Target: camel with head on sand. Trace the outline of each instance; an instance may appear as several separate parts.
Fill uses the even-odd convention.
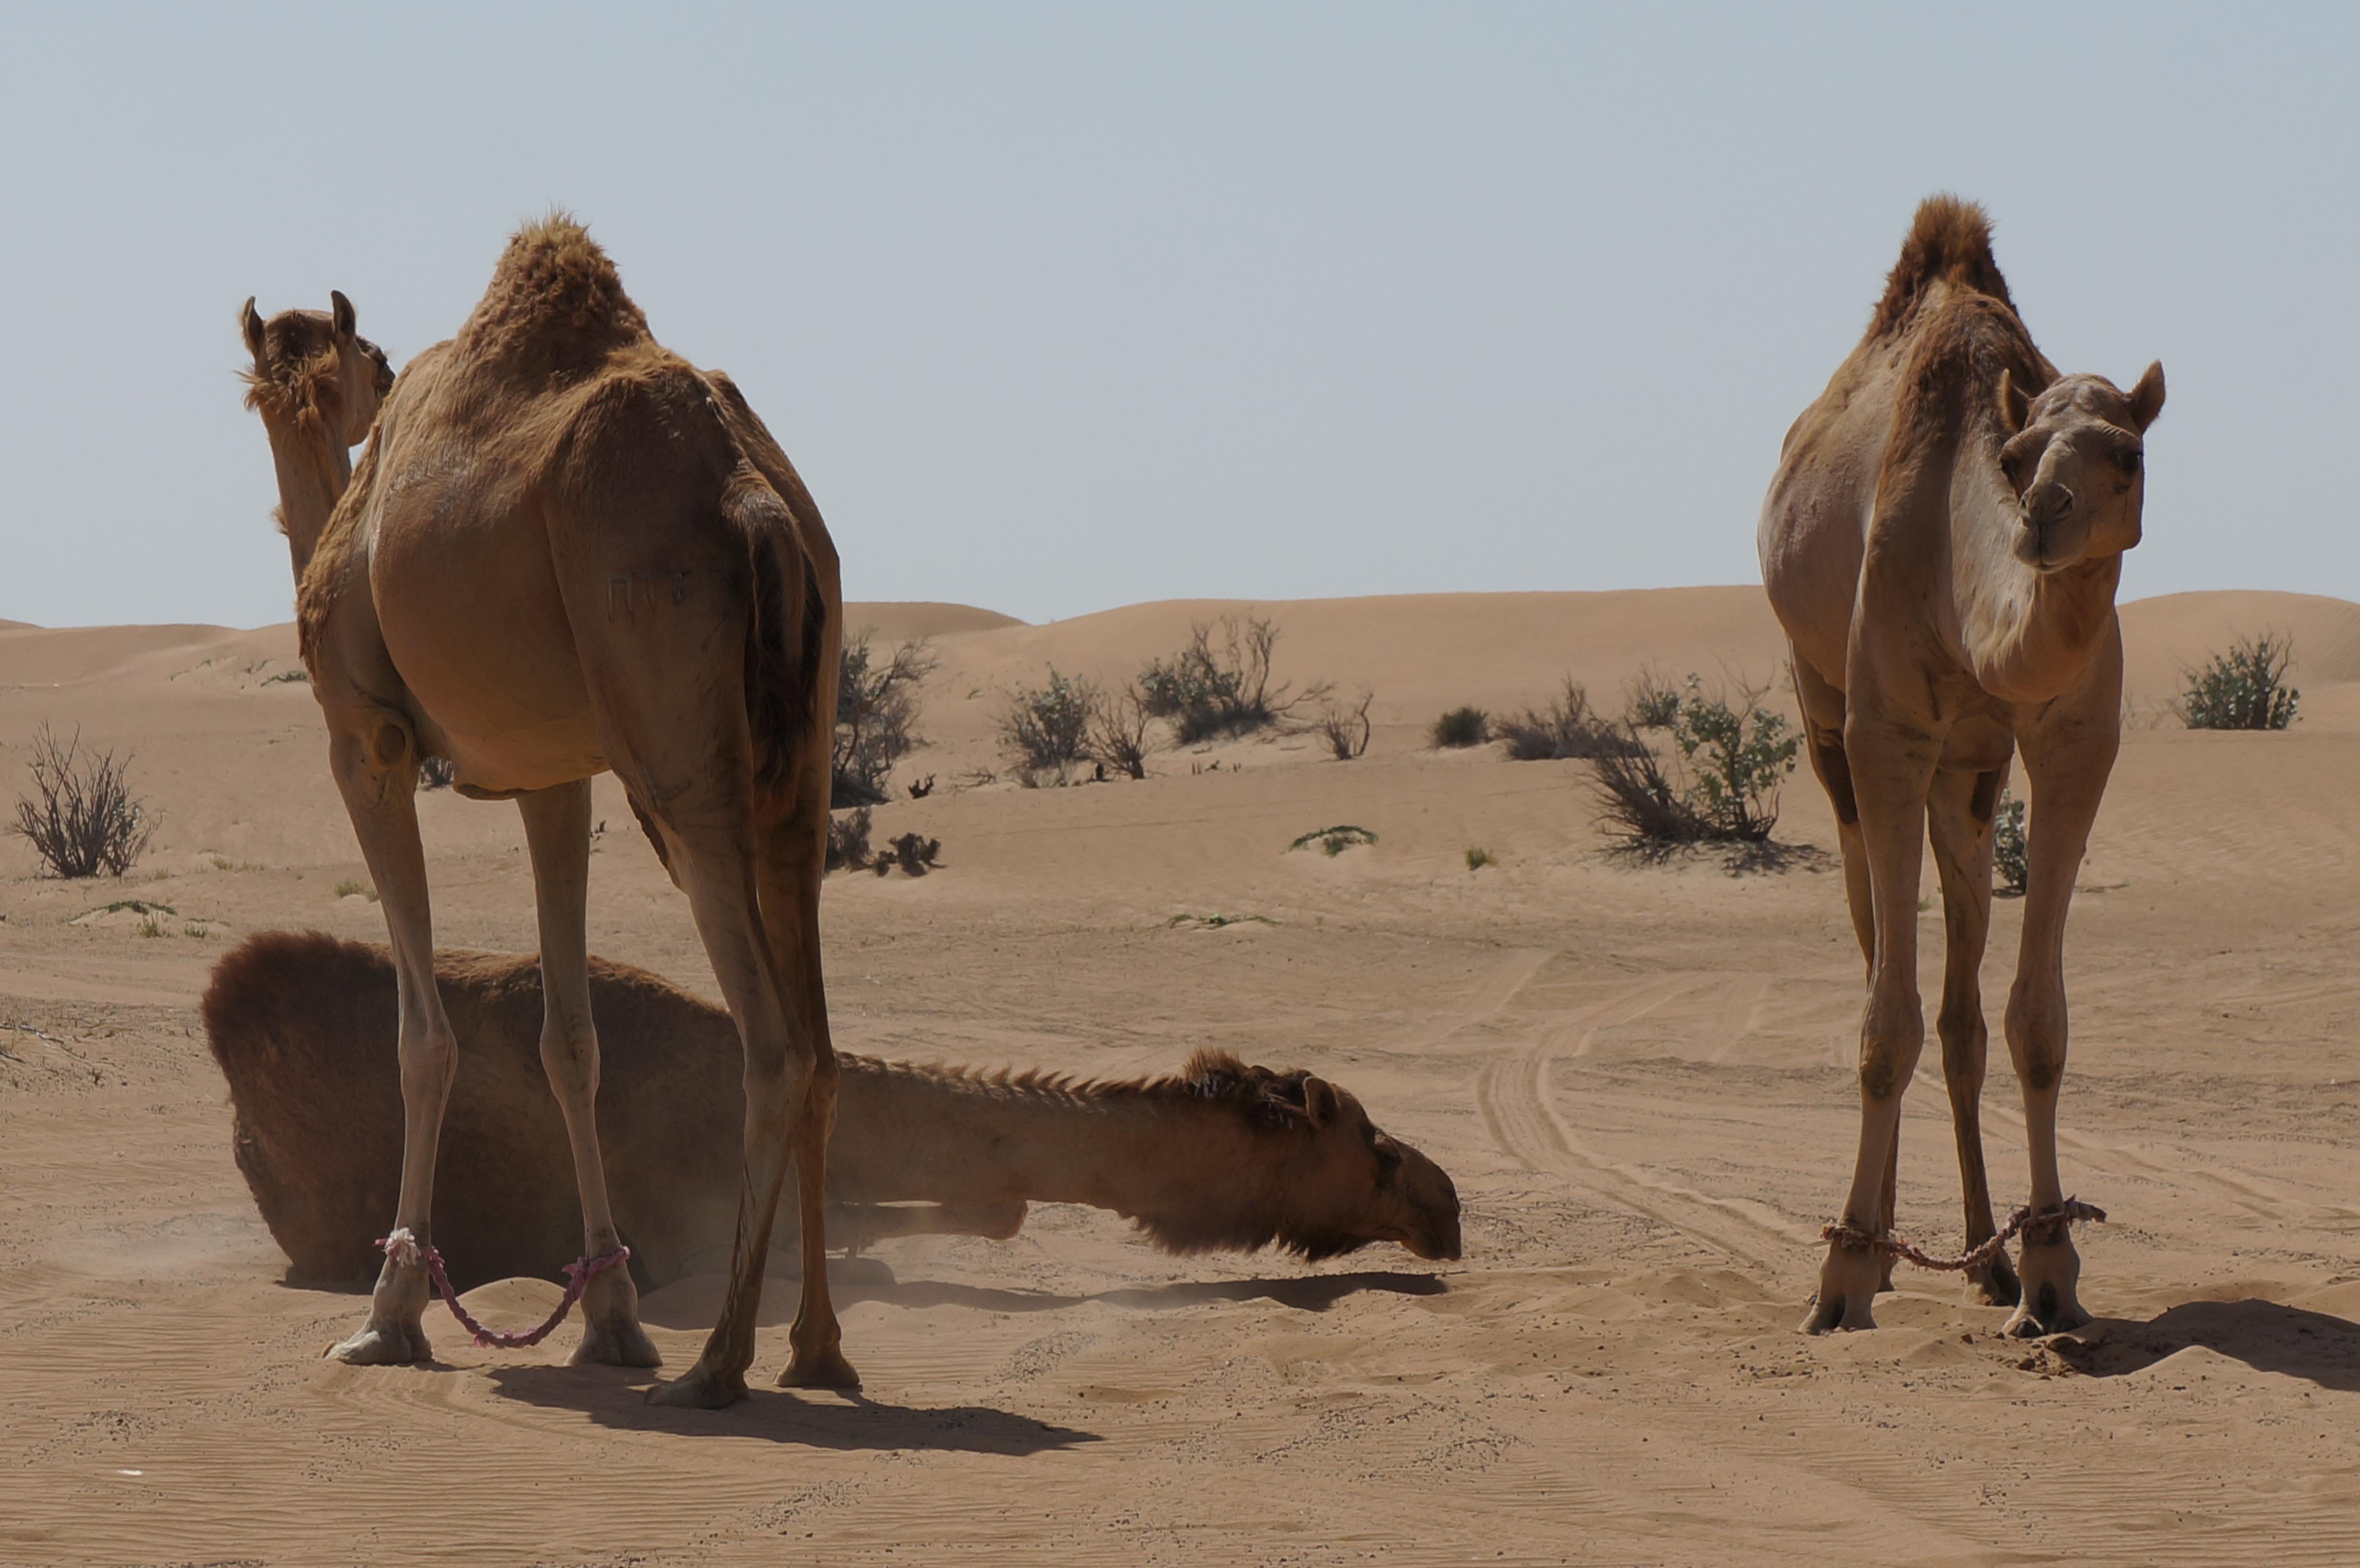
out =
[[[539,1052],[566,1123],[587,1258],[611,1263],[619,1254],[594,1114],[599,1073],[585,934],[591,777],[611,768],[690,908],[739,1035],[744,1062],[743,1172],[727,1299],[696,1366],[650,1398],[701,1407],[743,1397],[770,1231],[791,1151],[798,1172],[804,1270],[783,1385],[852,1387],[825,1269],[825,1153],[838,1078],[826,1022],[817,922],[841,617],[836,556],[814,506],[782,452],[726,376],[701,372],[659,346],[606,255],[574,221],[555,216],[518,232],[456,337],[421,352],[390,387],[341,295],[329,318],[243,315],[252,391],[277,457],[303,654],[330,736],[330,764],[382,902],[395,958],[404,1142],[391,1236],[365,1323],[329,1354],[362,1365],[422,1359],[437,1149],[458,1048],[436,984],[428,885],[413,802],[421,757],[449,758],[461,793],[519,802],[535,877],[545,1010]],[[656,1366],[627,1269],[608,1267],[589,1279],[578,1361]],[[370,426],[375,432],[340,497],[344,448]]]
[[[1310,1073],[1249,1067],[1227,1053],[1201,1051],[1175,1076],[1113,1083],[893,1063],[845,1053],[828,1170],[828,1238],[852,1251],[895,1235],[1014,1236],[1032,1202],[1079,1203],[1120,1214],[1167,1251],[1251,1250],[1270,1244],[1314,1260],[1390,1241],[1426,1259],[1459,1256],[1459,1206],[1451,1179],[1420,1151],[1379,1129],[1353,1094]],[[202,1005],[209,1043],[230,1087],[235,1159],[297,1279],[342,1284],[359,1279],[377,1256],[369,1242],[399,1185],[402,1104],[395,1064],[377,1048],[396,1013],[395,965],[385,949],[313,933],[264,932],[219,962]],[[600,1149],[616,1181],[614,1214],[639,1282],[652,1289],[700,1270],[728,1245],[738,1171],[730,1134],[743,1116],[737,1037],[728,1014],[643,970],[592,957],[589,985],[601,1032]],[[573,1256],[578,1225],[563,1122],[545,1089],[536,1048],[542,1006],[540,966],[530,957],[438,953],[437,983],[465,1063],[445,1113],[436,1236],[459,1288],[517,1275],[548,1276]]]
[[[2072,887],[2119,744],[2123,657],[2114,602],[2124,552],[2139,542],[2144,489],[2143,436],[2165,403],[2162,367],[2152,364],[2127,392],[2097,375],[2060,376],[2030,340],[1992,254],[1988,221],[1980,207],[1941,196],[1922,204],[1864,337],[1788,432],[1758,529],[1765,587],[1787,636],[1810,757],[1840,823],[1851,915],[1869,968],[1859,1063],[1862,1127],[1851,1185],[1805,1329],[1869,1328],[1874,1294],[1889,1285],[1901,1100],[1925,1037],[1917,977],[1917,909],[1923,849],[1930,833],[1948,932],[1939,1030],[1955,1129],[1970,1247],[1995,1236],[1978,1118],[1987,1043],[1977,978],[1989,925],[1994,806],[2019,751],[2029,788],[2028,876],[2018,962],[2004,1027],[2024,1101],[2032,1181],[2018,1270],[2001,1250],[1969,1278],[1983,1301],[2016,1306],[2007,1332],[2027,1336],[2086,1324],[2056,1144],[2057,1099],[2068,1050],[2062,941]]]

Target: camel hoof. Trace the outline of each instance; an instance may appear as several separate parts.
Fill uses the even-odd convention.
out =
[[[2026,1243],[2020,1255],[2021,1300],[2002,1332],[2017,1338],[2035,1338],[2084,1327],[2092,1321],[2079,1304],[2077,1290],[2081,1259],[2070,1238],[2060,1234],[2055,1239]]]
[[[777,1379],[778,1387],[851,1390],[860,1387],[860,1377],[837,1349],[832,1349],[809,1356],[797,1354]]]
[[[1983,1269],[1972,1271],[1966,1277],[1969,1298],[1976,1304],[1999,1307],[2016,1307],[2022,1300],[2022,1288],[2015,1269],[2003,1252]]]
[[[403,1365],[431,1359],[431,1351],[421,1323],[379,1324],[372,1322],[350,1337],[328,1347],[322,1357],[353,1366]]]
[[[1799,1332],[1818,1335],[1835,1330],[1853,1331],[1875,1328],[1872,1303],[1887,1270],[1884,1258],[1867,1248],[1831,1243],[1822,1268],[1819,1288]]]
[[[741,1374],[715,1372],[700,1362],[680,1379],[653,1388],[646,1397],[646,1403],[675,1408],[719,1410],[748,1398],[748,1390]]]
[[[605,1365],[649,1368],[662,1366],[661,1354],[637,1321],[627,1320],[591,1327],[568,1361],[571,1366]]]

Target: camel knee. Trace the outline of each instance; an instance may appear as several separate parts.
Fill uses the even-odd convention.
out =
[[[399,1043],[398,1055],[401,1084],[406,1098],[426,1094],[439,1098],[446,1094],[456,1073],[458,1055],[455,1037],[446,1024],[438,1027],[420,1027],[404,1029]]]
[[[540,1041],[540,1058],[551,1083],[562,1093],[577,1086],[595,1095],[601,1062],[596,1034],[587,1020],[563,1021],[552,1018],[545,1025]]]

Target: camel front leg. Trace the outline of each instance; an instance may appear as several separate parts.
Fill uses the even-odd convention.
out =
[[[2032,1224],[2026,1229],[2020,1265],[2023,1295],[2005,1331],[2022,1338],[2070,1331],[2092,1321],[2078,1301],[2080,1257],[2064,1223],[2043,1225],[2038,1217],[2059,1210],[2065,1197],[2058,1162],[2056,1130],[2058,1099],[2069,1046],[2067,1003],[2062,968],[2064,931],[2074,884],[2103,795],[2118,738],[2111,705],[2104,716],[2083,726],[2061,725],[2062,735],[2026,736],[2023,750],[2030,797],[2027,894],[2017,972],[2004,1023],[2013,1064],[2022,1090],[2030,1163]]]
[[[407,724],[388,713],[331,711],[331,765],[384,911],[397,971],[398,1049],[404,1116],[403,1159],[394,1231],[407,1230],[421,1246],[430,1242],[432,1186],[442,1116],[457,1060],[455,1040],[434,981],[429,890],[414,807],[416,750]],[[325,1354],[346,1364],[373,1365],[424,1360],[432,1355],[421,1324],[431,1289],[424,1266],[387,1257],[363,1327]]]
[[[1987,1028],[1981,1003],[1979,975],[1989,932],[1994,814],[2006,769],[1983,771],[1939,770],[1928,797],[1930,835],[1943,893],[1947,934],[1943,994],[1937,1024],[1961,1169],[1966,1247],[1972,1250],[1996,1234],[1979,1120],[1987,1055]],[[1967,1274],[1968,1288],[1983,1304],[2014,1306],[2020,1298],[2019,1283],[2004,1250],[1989,1263]]]
[[[1845,741],[1868,868],[1875,940],[1858,1061],[1863,1127],[1841,1224],[1854,1233],[1876,1236],[1887,1227],[1887,1174],[1896,1160],[1902,1097],[1922,1049],[1924,1029],[1917,983],[1917,899],[1926,828],[1926,798],[1939,746],[1934,737],[1907,725],[1867,720],[1857,707],[1847,720]],[[1890,1267],[1882,1253],[1846,1236],[1830,1239],[1816,1301],[1801,1327],[1810,1333],[1874,1327],[1873,1301]]]
[[[595,1120],[600,1052],[590,1006],[585,927],[591,806],[591,782],[585,779],[518,798],[533,864],[545,1010],[540,1047],[542,1064],[564,1116],[583,1213],[585,1258],[611,1254],[621,1243],[611,1214]],[[637,1291],[626,1267],[605,1269],[591,1280],[581,1301],[586,1331],[572,1363],[654,1367],[661,1357],[639,1322]]]

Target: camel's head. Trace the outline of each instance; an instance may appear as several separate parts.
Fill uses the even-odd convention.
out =
[[[1314,1260],[1348,1253],[1372,1243],[1393,1241],[1424,1259],[1455,1259],[1460,1256],[1459,1202],[1448,1175],[1420,1151],[1376,1127],[1357,1097],[1303,1070],[1282,1073],[1244,1065],[1226,1052],[1206,1052],[1194,1059],[1180,1083],[1195,1096],[1227,1102],[1251,1128],[1248,1214],[1220,1213],[1220,1205],[1193,1202],[1185,1214],[1142,1215],[1142,1221],[1163,1245],[1182,1251],[1274,1243]]]
[[[395,377],[382,349],[356,332],[355,311],[342,291],[332,291],[332,309],[328,312],[286,310],[264,321],[250,297],[241,311],[241,330],[254,365],[246,375],[248,406],[260,411],[268,421],[282,422],[348,448],[365,439]]]
[[[2007,437],[1999,451],[2000,469],[2014,496],[2019,526],[2013,548],[2018,560],[2045,572],[2119,555],[2140,542],[2143,507],[2143,436],[2165,402],[2165,380],[2159,363],[2151,365],[2127,394],[2094,374],[2064,376],[2030,397],[2004,371],[1999,385],[1999,419]]]

